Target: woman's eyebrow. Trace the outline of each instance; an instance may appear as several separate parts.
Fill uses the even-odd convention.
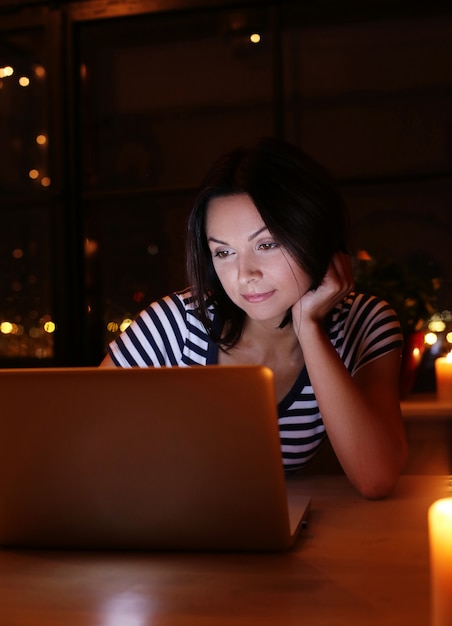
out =
[[[268,230],[268,227],[264,225],[264,226],[259,229],[253,233],[248,237],[248,241],[251,241],[261,234],[263,232]],[[209,238],[208,236],[208,242],[214,242],[223,245],[228,245],[228,243],[224,241],[217,239],[214,237],[210,236]]]
[[[217,239],[213,237],[208,237],[208,242],[214,242],[223,245],[228,245],[227,242],[225,242],[221,240]]]
[[[263,232],[268,230],[268,227],[264,225],[264,226],[252,234],[248,237],[248,241],[251,241],[258,236]]]

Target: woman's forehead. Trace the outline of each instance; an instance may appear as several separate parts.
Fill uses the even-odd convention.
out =
[[[210,200],[207,207],[206,218],[206,232],[209,236],[218,230],[232,232],[242,232],[247,231],[254,232],[263,228],[265,224],[261,216],[252,199],[246,194],[237,194],[233,195],[216,197]]]

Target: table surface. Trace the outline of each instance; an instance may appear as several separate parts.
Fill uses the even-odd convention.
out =
[[[439,400],[435,394],[413,394],[400,402],[403,417],[408,420],[429,419],[436,420],[441,419],[448,420],[452,418],[452,400]]]
[[[437,498],[452,494],[452,476],[402,476],[394,495],[385,500],[367,501],[358,495],[342,475],[297,478],[295,488],[312,495],[312,505],[307,527],[291,552],[275,554],[88,553],[84,552],[0,551],[0,626],[205,626],[233,624],[239,626],[299,625],[326,626],[361,624],[368,626],[426,626],[429,622],[429,567],[427,514],[428,506]]]

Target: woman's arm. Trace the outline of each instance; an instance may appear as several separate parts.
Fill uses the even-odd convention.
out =
[[[294,326],[301,345],[307,370],[330,441],[348,478],[366,498],[379,498],[388,495],[394,486],[406,459],[407,447],[400,407],[398,388],[401,349],[395,349],[361,367],[353,377],[348,371],[331,342],[322,324],[325,316],[352,288],[351,270],[347,256],[340,253],[334,257],[322,285],[315,291],[306,293],[293,308]]]
[[[99,366],[101,368],[115,368],[116,366],[111,357],[109,354],[107,354],[102,361]]]

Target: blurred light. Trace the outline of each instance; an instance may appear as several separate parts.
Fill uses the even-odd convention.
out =
[[[25,76],[21,76],[18,81],[20,86],[25,87],[29,86],[30,82],[29,78]]]
[[[158,254],[159,250],[158,246],[155,244],[149,244],[147,248],[148,255],[149,254],[153,256]]]
[[[4,330],[2,327],[1,332],[5,334],[20,335],[23,331],[23,327],[16,325],[18,324],[8,322],[4,322],[3,321],[2,326],[4,325]]]
[[[46,71],[44,67],[40,65],[36,65],[34,69],[35,76],[38,78],[44,78],[46,74]]]
[[[141,291],[138,291],[133,293],[133,300],[137,303],[141,302],[143,301],[145,297],[145,293]]]
[[[436,334],[433,332],[428,332],[430,333],[426,333],[424,337],[424,342],[428,345],[432,346],[433,345],[437,342],[438,338]]]
[[[372,258],[366,250],[359,250],[356,256],[358,260],[363,261],[370,261],[373,259]]]
[[[412,349],[412,357],[415,363],[419,363],[420,361],[422,356],[420,348],[416,347]]]
[[[51,179],[48,177],[43,177],[41,180],[41,185],[44,187],[49,187],[51,184]]]
[[[4,321],[0,323],[0,332],[4,334],[11,334],[13,330],[13,324],[9,323],[11,322]]]
[[[119,328],[121,332],[122,332],[128,328],[132,322],[132,320],[128,318],[126,318],[120,323]]]
[[[47,321],[46,323],[45,321],[44,328],[45,332],[49,333],[50,334],[54,332],[55,332],[56,327],[55,323],[51,321]]]
[[[260,42],[261,41],[261,37],[260,34],[256,33],[254,33],[250,35],[250,41],[255,44]]]
[[[452,344],[452,332],[448,332],[446,335],[446,340],[447,342]]]
[[[14,71],[14,69],[10,66],[6,66],[4,67],[0,67],[0,78],[8,77],[13,75]]]
[[[36,137],[36,143],[40,145],[45,145],[47,142],[47,137],[43,134],[41,134]]]
[[[110,332],[114,333],[118,331],[119,327],[118,323],[112,321],[107,324],[107,330]]]
[[[133,591],[125,591],[113,595],[109,595],[108,597],[100,608],[98,626],[146,626],[150,621],[154,622],[153,617],[149,617],[153,613],[152,600]]]
[[[23,250],[19,248],[17,248],[13,250],[12,253],[13,258],[18,259],[23,258],[24,254]]]
[[[97,252],[99,245],[97,241],[92,239],[86,238],[84,242],[84,249],[85,255],[89,257],[93,255]]]
[[[428,323],[428,329],[433,332],[440,333],[444,331],[446,327],[446,325],[444,321],[440,319],[434,319]]]
[[[34,180],[38,178],[39,176],[39,171],[35,169],[33,169],[29,171],[29,177]]]

